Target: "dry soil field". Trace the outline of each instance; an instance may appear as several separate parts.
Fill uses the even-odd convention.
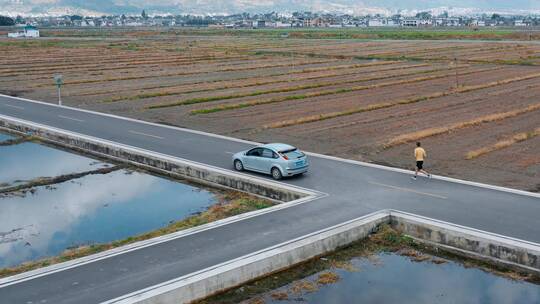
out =
[[[206,35],[148,31],[128,31],[111,34],[105,38],[73,37],[64,32],[61,38],[46,38],[36,41],[0,40],[0,93],[54,102],[56,98],[52,74],[62,73],[66,79],[63,94],[64,104],[263,142],[282,141],[297,145],[305,150],[407,168],[413,168],[412,152],[415,141],[422,141],[429,154],[427,169],[435,173],[534,191],[540,190],[540,44],[535,42],[467,41],[411,41],[335,39],[315,39],[241,36]]]

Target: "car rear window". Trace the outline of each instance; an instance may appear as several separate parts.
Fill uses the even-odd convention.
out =
[[[280,153],[287,156],[290,159],[300,158],[306,155],[297,149],[292,149],[290,150],[281,151]]]

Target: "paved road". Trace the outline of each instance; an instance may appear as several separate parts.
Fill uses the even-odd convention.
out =
[[[0,288],[0,303],[75,303],[79,304],[98,303],[254,252],[268,247],[381,209],[392,208],[533,242],[540,243],[540,227],[537,222],[540,211],[540,198],[433,179],[411,180],[407,174],[321,157],[311,157],[311,171],[303,177],[288,179],[287,183],[328,193],[327,197],[254,217],[156,245],[30,280]],[[123,119],[0,96],[0,114],[31,121],[58,128],[224,168],[231,169],[230,153],[249,148],[249,144],[194,132]]]

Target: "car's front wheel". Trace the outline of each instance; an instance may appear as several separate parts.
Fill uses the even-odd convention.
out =
[[[271,173],[272,177],[276,180],[278,180],[282,179],[282,174],[280,170],[276,167],[274,167],[273,169],[272,167]]]
[[[238,171],[242,171],[244,170],[243,163],[239,160],[235,160],[234,163],[234,168]]]

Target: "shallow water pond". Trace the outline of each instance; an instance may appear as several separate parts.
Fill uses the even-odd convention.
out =
[[[431,262],[416,262],[407,257],[393,253],[383,253],[369,258],[355,258],[351,260],[350,270],[332,269],[330,273],[338,275],[337,281],[327,284],[319,284],[321,273],[329,273],[325,271],[309,276],[303,280],[294,282],[247,302],[260,303],[284,303],[288,302],[315,303],[413,303],[417,304],[426,303],[466,303],[484,304],[509,303],[540,303],[540,286],[530,283],[503,278],[475,268],[466,268],[458,263],[447,261],[443,264],[438,264]]]
[[[34,193],[21,196],[0,197],[0,268],[16,265],[22,262],[48,256],[56,256],[69,247],[87,244],[108,242],[122,239],[166,226],[172,221],[176,221],[203,210],[216,202],[215,194],[188,185],[142,173],[121,170],[103,175],[91,175],[51,186],[36,187]]]
[[[23,262],[58,255],[67,249],[83,245],[109,242],[126,238],[161,228],[201,211],[216,203],[218,199],[215,193],[190,185],[141,172],[125,169],[117,169],[105,174],[93,174],[46,186],[36,186],[20,191],[0,194],[0,268],[15,266]],[[0,188],[15,185],[28,185],[26,181],[42,177],[56,177],[60,175],[84,172],[113,166],[104,162],[32,142],[26,142],[13,145],[0,147]]]
[[[0,188],[8,186],[14,186],[22,183],[26,181],[41,177],[52,177],[64,174],[94,170],[108,165],[100,161],[47,146],[31,142],[25,142],[13,145],[0,147],[0,179]]]
[[[15,136],[8,135],[10,134],[0,133],[0,142],[5,141],[11,139],[15,138],[13,137]]]

